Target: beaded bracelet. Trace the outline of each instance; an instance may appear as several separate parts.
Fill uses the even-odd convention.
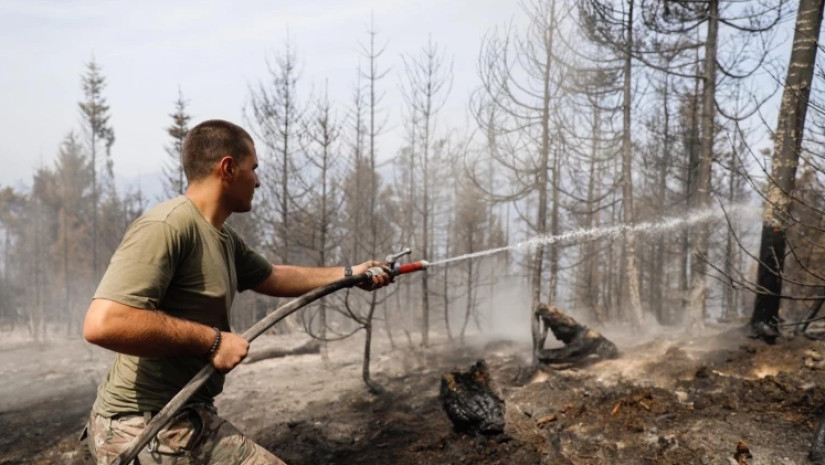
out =
[[[221,331],[216,327],[212,327],[215,332],[215,338],[211,347],[207,355],[210,358],[214,355],[220,345],[222,336]]]

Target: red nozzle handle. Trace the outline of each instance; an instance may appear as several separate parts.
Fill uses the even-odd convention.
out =
[[[428,261],[421,260],[423,261],[414,262],[401,265],[398,265],[396,269],[396,274],[399,275],[426,269],[429,265]]]

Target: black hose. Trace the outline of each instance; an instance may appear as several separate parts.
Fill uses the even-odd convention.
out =
[[[109,464],[111,465],[125,465],[131,463],[142,448],[146,446],[185,404],[199,388],[203,386],[210,377],[218,371],[209,363],[200,370],[189,383],[184,386],[179,393],[174,396],[158,414],[151,419],[144,429],[127,450],[124,451]],[[354,275],[315,289],[287,303],[262,319],[242,334],[242,337],[251,342],[272,326],[290,314],[320,298],[346,287],[351,287],[366,281],[372,278],[372,273],[368,272]]]

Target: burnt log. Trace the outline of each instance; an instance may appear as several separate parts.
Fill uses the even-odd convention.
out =
[[[267,359],[282,357],[293,355],[312,354],[320,353],[321,345],[317,340],[311,340],[300,346],[290,349],[285,349],[276,347],[254,351],[249,353],[243,363],[247,364],[256,362]]]
[[[502,433],[504,429],[504,423],[505,403],[494,390],[486,364],[483,360],[479,360],[466,371],[455,370],[442,376],[439,396],[443,407],[453,425],[456,432],[474,435],[496,435]]]
[[[581,324],[558,308],[540,302],[534,312],[534,318],[538,319],[540,330],[540,334],[537,352],[537,358],[541,363],[550,364],[588,364],[599,360],[616,358],[620,355],[618,349],[614,343],[603,336],[599,332],[592,330]],[[556,339],[564,343],[564,347],[551,349],[543,348],[549,329]]]

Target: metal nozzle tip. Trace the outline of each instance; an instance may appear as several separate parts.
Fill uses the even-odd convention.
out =
[[[420,262],[422,266],[422,269],[427,269],[429,266],[430,265],[428,261],[424,260],[421,260]]]

